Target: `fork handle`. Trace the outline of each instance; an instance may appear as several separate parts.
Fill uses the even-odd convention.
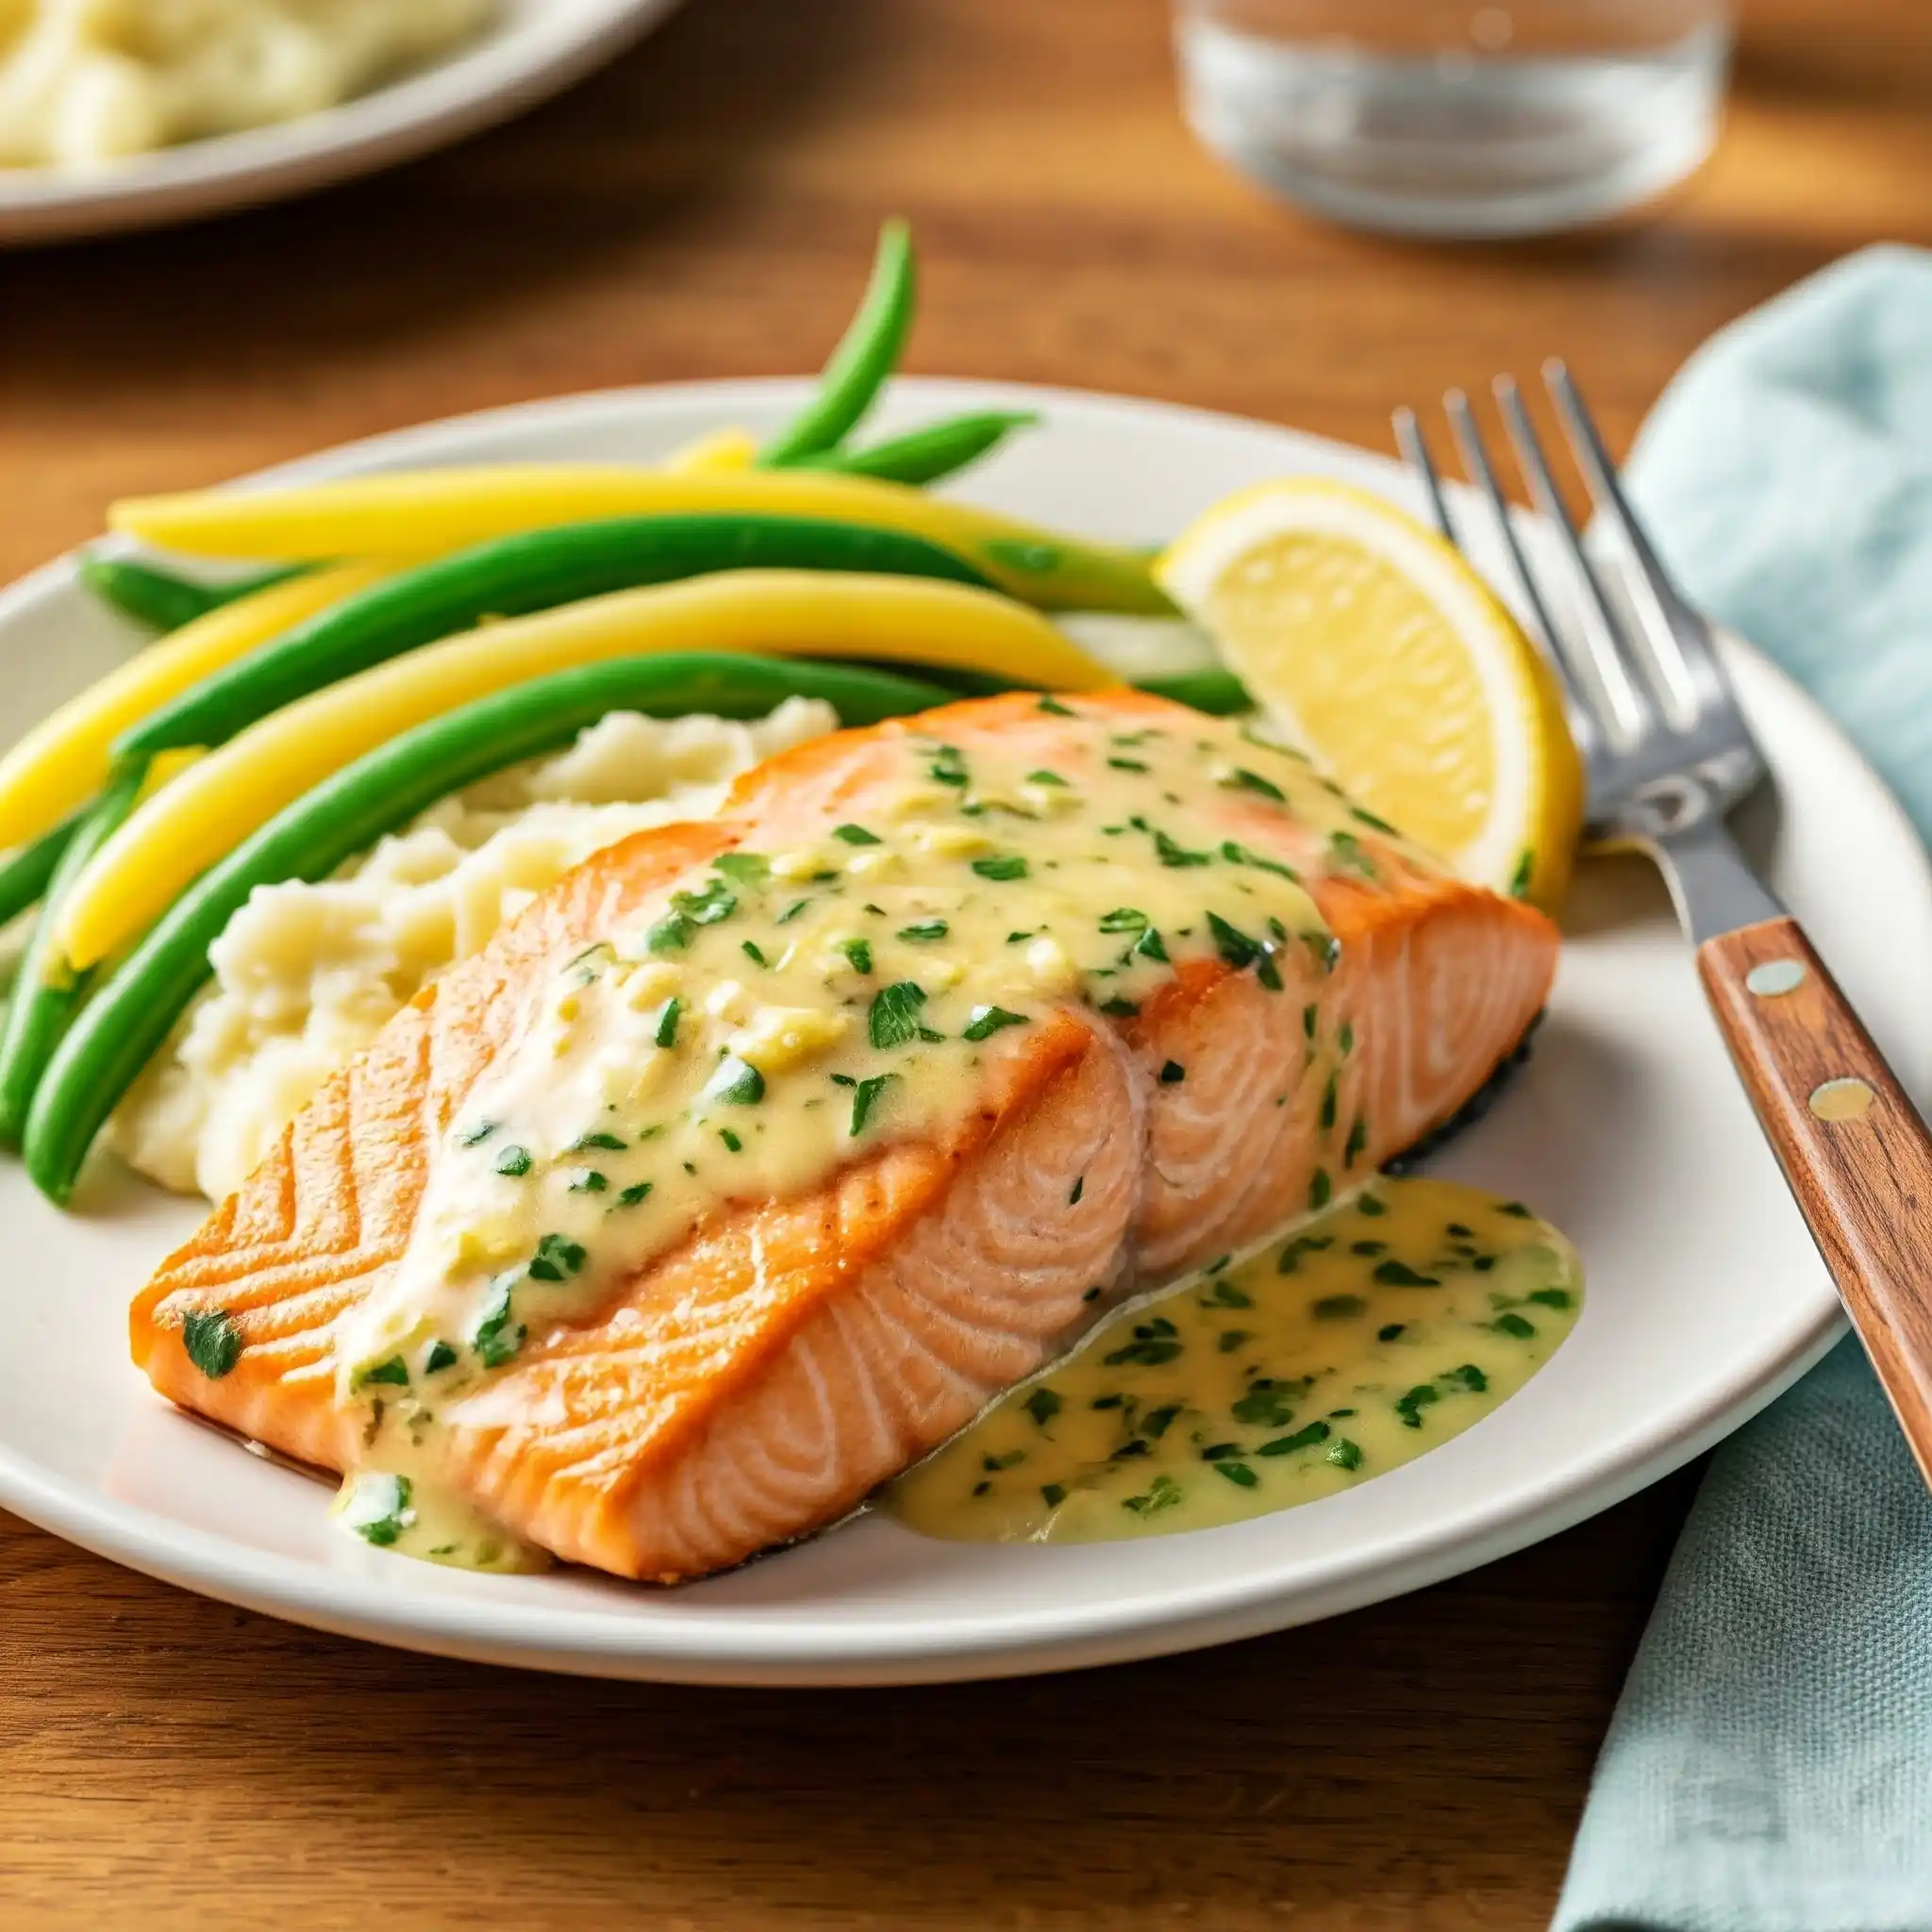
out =
[[[1932,1203],[1932,1135],[1796,920],[1784,915],[1707,940],[1697,952],[1700,975],[1743,1084],[1923,1473],[1932,1484],[1932,1268],[1925,1246]]]

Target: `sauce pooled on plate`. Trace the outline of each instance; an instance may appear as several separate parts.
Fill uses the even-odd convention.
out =
[[[917,1531],[960,1541],[1087,1541],[1210,1527],[1312,1501],[1388,1472],[1464,1431],[1522,1388],[1567,1339],[1581,1308],[1581,1266],[1568,1241],[1524,1208],[1444,1180],[1385,1178],[1247,1257],[1212,1266],[1110,1318],[1071,1358],[997,1402],[981,1419],[888,1489],[884,1507]]]

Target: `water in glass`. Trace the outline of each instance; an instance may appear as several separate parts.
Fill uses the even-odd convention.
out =
[[[1189,118],[1207,143],[1247,173],[1320,212],[1353,225],[1424,235],[1475,237],[1543,232],[1609,216],[1670,188],[1702,162],[1715,140],[1732,38],[1727,0],[1176,0],[1176,28]]]

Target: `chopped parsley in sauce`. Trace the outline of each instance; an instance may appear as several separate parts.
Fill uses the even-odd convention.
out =
[[[220,1380],[233,1371],[244,1348],[242,1333],[230,1315],[222,1310],[195,1310],[185,1316],[182,1331],[183,1348],[195,1368],[209,1380]]]
[[[1102,1322],[1089,1342],[1041,1380],[1005,1398],[956,1441],[891,1486],[885,1507],[925,1533],[962,1539],[1073,1541],[1187,1530],[1296,1505],[1374,1477],[1455,1436],[1521,1387],[1562,1341],[1580,1303],[1578,1264],[1559,1234],[1468,1188],[1430,1179],[1377,1180],[1374,1191],[1336,1200],[1315,1220],[1241,1257],[1220,1257],[1168,1291]],[[1024,1473],[1002,1459],[1024,1451]]]
[[[842,806],[815,818],[808,798],[795,814],[641,899],[590,945],[567,947],[438,1145],[408,1250],[344,1325],[336,1395],[358,1409],[374,1456],[404,1453],[402,1436],[435,1431],[422,1384],[433,1374],[439,1413],[519,1359],[558,1324],[592,1318],[616,1289],[725,1202],[793,1198],[895,1140],[950,1141],[1056,1013],[1146,1026],[1151,1002],[1178,974],[1213,960],[1300,1001],[1330,1143],[1308,1191],[1311,1208],[1330,1206],[1363,1147],[1343,1149],[1329,1044],[1318,1038],[1323,978],[1340,951],[1303,880],[1361,867],[1360,820],[1300,759],[1205,718],[1185,732],[1111,731],[1074,701],[1045,697],[1007,736],[946,744],[908,730]],[[1205,1308],[1127,1322],[1104,1349],[1117,1374],[1170,1376],[1270,1371],[1271,1315],[1243,1264],[1233,1264]],[[1055,1515],[1080,1516],[1084,1481],[1029,1469],[1031,1507],[1052,1483],[1066,1491]],[[241,1340],[210,1327],[190,1354],[210,1374]],[[1144,1473],[1133,1491],[1165,1520],[1183,1513]],[[1181,1061],[1157,1058],[1142,1075],[1163,1090],[1188,1079]],[[1129,1463],[1181,1429],[1166,1438],[1130,1431],[1117,1450]],[[1514,1341],[1501,1323],[1515,1307],[1488,1310],[1491,1345]],[[1091,1319],[1101,1289],[1075,1291],[1081,1319]],[[1085,1175],[1061,1180],[1070,1208],[1082,1205]],[[1561,1327],[1561,1310],[1538,1307],[1536,1328]],[[1434,1250],[1396,1248],[1434,1274]]]

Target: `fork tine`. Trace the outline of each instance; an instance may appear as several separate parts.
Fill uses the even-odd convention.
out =
[[[1585,754],[1603,738],[1599,699],[1579,674],[1549,614],[1537,578],[1531,573],[1464,394],[1455,390],[1444,400],[1466,471],[1480,483],[1505,539],[1518,578],[1525,591],[1541,634],[1536,641],[1563,685],[1572,734]],[[1450,543],[1461,547],[1450,519],[1444,491],[1425,438],[1413,410],[1403,407],[1394,412],[1395,436],[1402,454],[1422,480],[1438,532]]]
[[[1637,589],[1648,608],[1645,613],[1658,672],[1674,686],[1690,723],[1700,709],[1698,682],[1701,675],[1714,680],[1722,691],[1728,679],[1717,658],[1707,625],[1684,598],[1657,554],[1628,501],[1597,426],[1565,361],[1553,358],[1543,364],[1543,376],[1562,418],[1572,450],[1599,513],[1615,531],[1640,572]],[[1672,647],[1667,658],[1660,649],[1666,638]]]
[[[1555,482],[1540,439],[1513,378],[1499,375],[1493,386],[1517,458],[1538,508],[1559,536],[1583,598],[1580,631],[1595,682],[1604,695],[1607,735],[1626,747],[1658,726],[1656,711],[1625,653],[1619,619],[1607,599]]]
[[[1542,375],[1568,429],[1571,445],[1599,511],[1607,518],[1630,550],[1659,596],[1659,601],[1682,608],[1688,608],[1648,540],[1624,492],[1619,476],[1595,423],[1564,359],[1553,358],[1543,363]]]
[[[1593,694],[1569,657],[1569,649],[1543,598],[1541,584],[1530,568],[1507,502],[1501,490],[1482,435],[1465,391],[1454,390],[1445,394],[1444,405],[1465,472],[1482,491],[1504,538],[1515,574],[1525,593],[1540,631],[1544,654],[1559,675],[1571,704],[1573,731],[1582,727],[1593,735],[1600,729]]]
[[[1414,411],[1405,407],[1394,410],[1392,421],[1398,447],[1405,460],[1417,475],[1424,485],[1434,525],[1440,535],[1452,543],[1456,541],[1439,474],[1430,451]]]

